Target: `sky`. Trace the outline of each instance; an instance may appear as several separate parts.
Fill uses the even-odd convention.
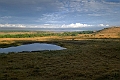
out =
[[[120,0],[0,0],[0,27],[21,27],[44,28],[71,28],[88,27],[103,27],[116,26],[120,26]]]

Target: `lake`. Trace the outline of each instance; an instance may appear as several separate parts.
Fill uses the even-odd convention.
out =
[[[0,53],[6,53],[13,52],[17,52],[30,51],[31,52],[32,51],[36,51],[49,50],[60,50],[67,49],[53,44],[41,43],[33,43],[33,44],[19,45],[21,46],[12,47],[4,48],[0,48]]]

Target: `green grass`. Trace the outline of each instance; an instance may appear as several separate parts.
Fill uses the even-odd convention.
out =
[[[88,40],[72,41],[46,41],[46,43],[52,43],[57,44],[68,49],[65,50],[54,51],[50,51],[30,52],[13,53],[5,54],[0,54],[0,80],[120,80],[120,40],[118,39],[96,39],[92,40]]]

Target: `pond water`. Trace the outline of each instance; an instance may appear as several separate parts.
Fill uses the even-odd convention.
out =
[[[0,48],[0,53],[6,53],[13,52],[17,52],[30,51],[36,51],[49,50],[60,50],[67,49],[56,45],[44,43],[33,43],[33,44],[19,45],[21,46],[12,47],[4,48]]]

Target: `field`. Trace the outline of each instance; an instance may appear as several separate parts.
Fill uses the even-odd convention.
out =
[[[55,35],[49,36],[36,37],[18,38],[0,38],[0,47],[16,46],[19,45],[29,43],[40,42],[56,44],[63,47],[68,48],[64,50],[52,51],[47,51],[31,52],[10,53],[6,54],[4,53],[0,54],[0,80],[120,80],[120,32],[118,28],[117,27],[118,33],[117,31],[113,32],[113,28],[110,30],[109,28],[108,30],[104,32],[104,30],[97,32],[89,34],[66,35],[59,36]],[[26,33],[30,34],[27,31]],[[2,34],[6,34],[4,33],[2,32]],[[20,33],[21,32],[17,33],[20,34]]]

